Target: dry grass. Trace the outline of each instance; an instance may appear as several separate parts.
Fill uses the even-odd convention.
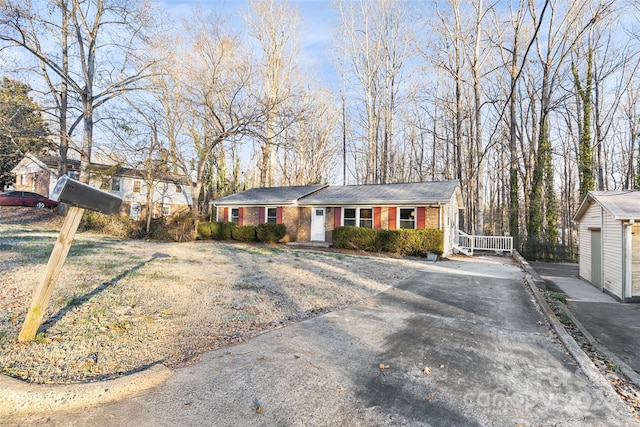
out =
[[[260,333],[362,301],[411,275],[425,264],[417,260],[370,257],[269,246],[228,243],[199,242],[189,243],[157,243],[117,239],[85,233],[77,235],[47,311],[44,322],[35,341],[22,345],[16,340],[34,289],[40,280],[57,235],[56,231],[6,224],[0,227],[0,367],[5,374],[31,382],[46,383],[84,382],[114,377],[160,362],[172,367],[193,362],[202,352],[240,342]]]

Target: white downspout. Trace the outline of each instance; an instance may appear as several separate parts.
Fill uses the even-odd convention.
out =
[[[635,222],[635,218],[630,218],[628,222],[623,225],[623,267],[622,296],[622,302],[627,298],[631,298],[632,280],[632,227]]]
[[[601,239],[600,246],[600,291],[604,293],[604,253],[605,255],[604,244],[605,229],[604,224],[604,209],[601,205],[601,214],[600,216],[601,224],[600,230],[601,228],[600,239]]]

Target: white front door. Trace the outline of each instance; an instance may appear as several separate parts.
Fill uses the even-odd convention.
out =
[[[325,241],[325,210],[326,209],[322,208],[312,207],[311,226],[311,241]]]

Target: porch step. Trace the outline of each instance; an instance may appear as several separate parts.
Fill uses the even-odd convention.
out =
[[[473,254],[471,248],[467,247],[460,246],[458,245],[454,245],[454,249],[463,254],[467,256],[472,256]]]
[[[332,246],[332,242],[325,242],[313,241],[309,242],[299,241],[296,241],[292,242],[288,242],[284,244],[291,246],[304,247],[326,248],[328,248]]]

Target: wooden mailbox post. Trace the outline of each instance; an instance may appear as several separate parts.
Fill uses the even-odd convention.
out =
[[[72,179],[67,176],[63,176],[58,180],[50,199],[71,205],[63,224],[58,238],[51,253],[43,279],[34,292],[33,298],[23,325],[18,337],[20,342],[33,340],[41,323],[58,278],[69,251],[85,209],[93,210],[107,214],[119,213],[122,200],[121,198]]]

